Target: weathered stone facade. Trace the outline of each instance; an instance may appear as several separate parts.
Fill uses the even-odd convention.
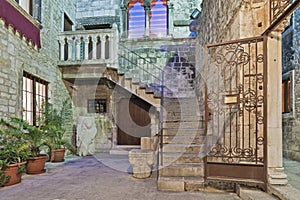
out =
[[[291,81],[290,94],[290,105],[291,109],[289,113],[284,113],[282,122],[283,130],[283,155],[288,158],[295,160],[300,161],[300,120],[299,116],[300,112],[299,107],[299,103],[300,89],[299,85],[300,75],[299,66],[300,64],[299,59],[300,45],[299,41],[300,35],[300,30],[299,26],[300,22],[300,9],[295,10],[293,16],[290,21],[290,24],[287,28],[283,33],[283,42],[282,46],[283,50],[283,63],[282,68],[283,80],[289,79]]]
[[[43,2],[42,10],[41,37],[42,48],[38,49],[25,42],[19,34],[15,32],[12,27],[5,27],[3,22],[1,22],[0,35],[1,40],[0,53],[1,58],[0,81],[1,85],[0,94],[0,117],[8,118],[13,116],[20,117],[22,116],[22,84],[23,70],[42,79],[49,82],[49,100],[56,107],[61,107],[64,99],[68,98],[67,91],[61,79],[61,74],[57,66],[58,54],[58,45],[57,41],[59,32],[62,31],[62,20],[63,12],[68,12],[71,18],[75,19],[75,0],[61,1],[56,0],[56,1]]]

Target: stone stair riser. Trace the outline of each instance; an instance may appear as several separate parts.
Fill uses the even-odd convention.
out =
[[[203,137],[187,138],[176,137],[168,136],[164,136],[163,139],[163,143],[166,144],[199,144],[203,142],[205,138]]]
[[[165,155],[164,153],[163,160],[163,165],[180,164],[202,164],[203,162],[203,155],[195,156],[194,157],[190,156],[183,156],[185,155],[179,156],[173,156]]]
[[[188,167],[176,168],[170,167],[166,167],[161,169],[160,170],[160,175],[166,177],[200,177],[204,176],[204,171],[202,167]]]
[[[200,122],[196,123],[198,122],[168,122],[170,123],[165,123],[163,124],[163,128],[182,128],[180,129],[186,128],[190,129],[193,128],[197,129],[201,127],[201,123]]]
[[[188,136],[192,137],[204,135],[205,133],[203,129],[163,129],[163,135],[168,136]]]
[[[161,151],[168,153],[183,153],[194,154],[198,154],[203,151],[205,147],[204,145],[193,146],[185,145],[187,146],[179,145],[175,145],[167,144],[163,146],[163,150]]]

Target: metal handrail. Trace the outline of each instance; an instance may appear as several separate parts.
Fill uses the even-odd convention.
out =
[[[120,58],[125,60],[130,64],[139,69],[158,80],[160,84],[154,88],[159,88],[159,89],[161,93],[160,100],[161,98],[160,105],[160,118],[159,129],[158,134],[157,132],[158,137],[157,154],[157,180],[159,176],[159,167],[162,162],[163,150],[162,152],[163,138],[163,128],[162,130],[163,124],[163,112],[164,100],[163,102],[164,96],[164,69],[162,69],[158,66],[153,63],[150,62],[145,58],[141,56],[135,52],[121,44],[118,46],[122,48],[121,52],[123,50],[127,51],[124,53],[120,53],[119,51],[119,56]],[[135,55],[137,59],[142,59],[147,66],[147,69],[146,69],[138,64],[138,63],[131,60],[129,54]],[[158,74],[161,74],[161,79],[159,75],[158,77],[154,74],[149,71],[149,65],[151,65],[154,69],[158,70]],[[126,56],[127,53],[127,58]]]

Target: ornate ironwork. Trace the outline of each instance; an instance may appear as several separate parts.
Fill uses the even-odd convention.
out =
[[[294,0],[270,0],[270,9],[271,13],[270,18],[271,23],[272,23],[281,15],[282,15],[287,8],[293,1]]]
[[[212,114],[208,120],[207,132],[209,151],[207,154],[207,161],[210,162],[232,163],[237,164],[241,163],[254,164],[260,164],[263,162],[264,142],[264,126],[265,116],[264,109],[265,105],[264,90],[264,42],[263,37],[258,37],[247,40],[243,40],[213,45],[208,46],[208,64],[205,70],[207,79],[207,108]]]

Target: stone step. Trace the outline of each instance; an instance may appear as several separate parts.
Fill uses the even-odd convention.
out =
[[[193,128],[197,129],[198,128],[201,126],[201,122],[199,121],[180,121],[176,122],[172,121],[171,122],[167,122],[163,124],[163,128],[182,128],[180,129],[191,128],[189,129]]]
[[[164,144],[163,147],[162,151],[164,152],[175,153],[182,153],[197,154],[204,151],[205,145],[203,144]]]
[[[244,200],[276,200],[279,199],[274,196],[262,191],[258,189],[241,188],[239,188],[238,194],[241,199]]]
[[[166,128],[168,129],[163,129],[163,135],[168,136],[191,136],[189,137],[204,135],[205,133],[204,129],[200,128],[202,129],[196,129],[182,128],[178,129],[174,128]]]
[[[184,165],[178,164],[174,164],[170,165],[166,165],[160,166],[160,168],[159,173],[161,177],[203,177],[204,175],[204,164],[188,164]]]
[[[190,113],[185,113],[187,114],[182,113],[178,113],[178,112],[176,113],[172,113],[164,114],[163,120],[166,122],[176,122],[180,121],[193,122],[191,121],[197,122],[197,121],[204,125],[204,117],[199,115],[193,115]]]
[[[177,153],[163,153],[163,165],[180,164],[201,164],[203,163],[203,159],[205,156],[205,154],[195,154]]]
[[[164,98],[164,102],[167,104],[176,104],[189,103],[193,103],[198,102],[196,98],[192,97],[194,98],[186,97],[188,98],[183,97],[175,98],[166,98],[168,97]]]
[[[159,177],[158,182],[158,189],[159,191],[178,192],[182,192],[187,191],[191,192],[200,191],[204,188],[204,178],[200,177]]]
[[[166,144],[203,144],[201,143],[205,142],[205,136],[187,137],[189,136],[163,136],[163,143]]]
[[[200,113],[201,109],[197,107],[194,105],[183,105],[179,106],[175,105],[166,106],[164,102],[164,104],[163,107],[165,112],[163,113],[165,114],[169,112],[173,112],[171,113],[177,112],[187,114],[198,115],[196,114]]]

